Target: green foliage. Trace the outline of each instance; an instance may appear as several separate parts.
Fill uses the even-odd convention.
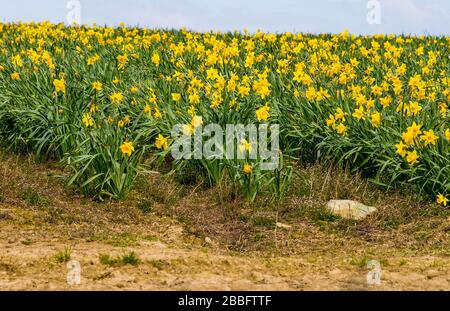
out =
[[[121,255],[116,257],[112,257],[108,254],[101,254],[99,257],[100,263],[104,265],[113,266],[117,267],[118,266],[130,265],[135,266],[139,264],[140,260],[137,255],[134,251],[130,251],[132,252],[125,253]]]
[[[59,251],[55,254],[54,258],[57,263],[64,263],[68,262],[71,258],[72,249],[69,247],[65,247],[64,249]]]
[[[0,132],[11,148],[19,152],[33,153],[42,160],[58,159],[68,170],[67,186],[76,185],[83,193],[103,199],[121,199],[128,193],[143,167],[143,160],[150,151],[177,176],[182,183],[195,183],[202,179],[207,186],[215,186],[229,179],[248,201],[253,201],[258,193],[267,193],[281,201],[289,190],[293,172],[288,162],[297,158],[303,163],[326,159],[360,173],[378,185],[388,188],[409,184],[415,184],[418,191],[434,197],[439,193],[447,196],[450,192],[450,166],[449,119],[448,37],[371,36],[291,34],[192,33],[184,31],[169,31],[134,28],[70,27],[47,24],[1,24],[0,43],[3,52],[0,56]],[[216,159],[172,160],[169,148],[155,146],[155,138],[161,136],[170,145],[173,141],[171,130],[175,124],[192,125],[194,117],[201,117],[203,124],[217,124],[224,129],[229,124],[280,124],[280,151],[285,159],[275,171],[261,171],[261,159]],[[396,145],[412,122],[420,123],[423,131],[432,129],[438,138],[427,146],[419,135],[408,147],[409,152],[416,151],[419,158],[417,163],[409,163],[405,156],[396,153]],[[364,118],[353,117],[355,109],[363,107]],[[134,150],[126,153],[121,148],[125,142],[132,144]],[[267,106],[266,116],[261,119],[256,111]],[[377,125],[370,119],[378,112],[382,119]],[[422,109],[413,113],[409,107],[414,102]],[[381,97],[391,97],[390,104],[381,104]],[[337,109],[341,109],[344,116],[334,121]],[[337,131],[337,123],[346,127],[345,133]],[[94,89],[93,82],[102,82],[102,88]],[[246,164],[251,166],[251,172],[243,173]],[[373,91],[375,86],[381,88],[381,93]],[[174,93],[179,94],[179,99],[172,98]],[[20,74],[20,78],[13,78],[12,74]],[[331,115],[333,123],[326,124]],[[183,176],[182,171],[194,173]]]
[[[49,199],[43,195],[31,188],[27,188],[22,192],[21,196],[27,205],[34,206],[47,207],[50,203]]]

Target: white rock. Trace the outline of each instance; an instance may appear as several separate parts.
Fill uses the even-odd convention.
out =
[[[293,226],[279,222],[277,222],[276,225],[277,227],[285,229],[289,229]]]
[[[365,205],[357,201],[349,200],[331,200],[327,203],[327,207],[331,213],[340,216],[344,218],[349,218],[358,220],[362,219],[378,210],[374,207]]]

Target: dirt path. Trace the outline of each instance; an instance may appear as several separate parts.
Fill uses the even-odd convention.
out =
[[[87,242],[83,240],[40,239],[29,245],[25,236],[21,239],[0,240],[0,290],[63,290],[67,289],[100,290],[376,290],[415,290],[419,289],[434,290],[450,290],[450,266],[447,259],[436,257],[422,257],[388,258],[389,265],[382,267],[381,285],[368,285],[365,278],[369,270],[364,266],[352,264],[349,258],[338,258],[324,257],[313,260],[309,256],[268,257],[235,255],[225,252],[213,246],[196,246],[171,244],[158,241],[139,241],[129,247],[115,247],[101,242]],[[66,280],[69,270],[64,263],[56,263],[55,255],[69,245],[71,249],[71,258],[80,262],[81,268],[81,284],[69,286]],[[98,254],[108,254],[114,257],[133,250],[142,262],[138,265],[110,266],[100,263]]]
[[[213,193],[180,190],[159,180],[146,182],[141,192],[132,193],[127,200],[118,202],[98,202],[64,190],[60,181],[54,177],[63,173],[53,166],[33,163],[30,159],[7,155],[0,159],[0,290],[222,290],[450,290],[449,230],[450,220],[447,212],[430,207],[430,215],[424,213],[424,206],[413,207],[410,198],[387,197],[382,193],[372,195],[381,197],[379,202],[380,210],[372,220],[359,223],[335,221],[321,212],[316,202],[296,196],[286,207],[283,214],[257,206],[250,209],[240,202],[215,203]],[[381,267],[381,285],[367,285],[367,262],[378,259]],[[81,269],[81,284],[67,285],[67,260],[79,261]],[[310,184],[319,185],[317,192],[309,195],[318,198],[329,187],[336,197],[341,196],[336,182],[328,184],[318,181]],[[150,212],[142,210],[150,196],[159,199]],[[274,219],[289,223],[289,229],[272,227]],[[167,200],[183,191],[189,195],[178,202]],[[360,191],[363,198],[368,196],[367,188],[352,186]],[[320,178],[325,174],[306,171],[306,175]],[[386,229],[386,224],[399,223],[394,229]],[[342,187],[347,192],[349,181],[344,181]],[[360,199],[356,191],[349,198]],[[132,258],[122,259],[133,252]]]

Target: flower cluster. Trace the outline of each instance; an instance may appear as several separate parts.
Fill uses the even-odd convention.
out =
[[[117,187],[107,175],[109,166],[117,167],[117,173],[133,178],[139,158],[149,146],[161,157],[166,157],[172,143],[171,128],[176,124],[182,124],[184,135],[193,137],[196,128],[209,123],[230,124],[280,123],[283,154],[298,157],[299,148],[305,158],[330,157],[368,175],[380,185],[413,184],[434,197],[439,204],[446,206],[450,192],[450,129],[449,120],[450,86],[449,65],[450,39],[446,37],[419,37],[384,35],[357,36],[346,33],[330,35],[247,33],[195,33],[184,30],[170,31],[120,27],[66,27],[45,22],[25,24],[0,24],[0,92],[6,104],[0,106],[0,120],[16,143],[26,143],[33,151],[60,156],[70,166],[86,164],[75,168],[82,185],[92,182],[100,185],[96,191],[105,191],[105,183],[110,183],[108,192]],[[197,168],[213,179],[219,179],[223,166],[233,170],[232,176],[254,182],[253,175],[259,174],[257,161],[246,161],[216,164],[213,160],[202,162]],[[239,145],[247,153],[253,148],[244,138]],[[90,171],[86,168],[101,160],[97,167]],[[72,160],[77,155],[79,162]]]

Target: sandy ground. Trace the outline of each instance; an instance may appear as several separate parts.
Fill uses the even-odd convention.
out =
[[[338,222],[335,226],[343,226],[344,230],[333,232],[328,222],[312,223],[309,215],[302,218],[298,216],[282,219],[291,225],[290,229],[250,226],[248,221],[241,221],[239,215],[229,220],[229,211],[219,204],[213,208],[202,193],[196,195],[200,201],[190,198],[177,204],[177,209],[171,211],[171,201],[159,206],[164,213],[153,212],[145,213],[136,208],[140,195],[132,195],[124,202],[98,203],[78,195],[67,193],[55,177],[62,172],[48,165],[36,164],[23,158],[7,156],[0,161],[0,290],[450,290],[449,230],[450,220],[447,216],[424,216],[391,230],[385,230],[375,222],[393,219],[399,200],[395,197],[392,204],[382,197],[387,202],[379,217],[360,225],[356,234],[347,233],[348,224]],[[64,261],[55,259],[65,248],[70,248],[70,259],[80,262],[81,283],[77,285],[68,285],[67,274],[73,272]],[[99,259],[101,255],[119,256],[132,252],[140,259],[137,265],[109,265]],[[374,259],[381,263],[381,285],[367,284],[367,261]],[[260,238],[265,234],[258,247],[249,247],[251,239]],[[188,220],[180,221],[180,210],[187,212]],[[154,192],[162,187],[160,182],[156,182]],[[406,211],[413,210],[407,201]],[[323,193],[324,186],[321,186],[317,193]],[[161,201],[170,196],[161,194]],[[173,187],[165,187],[169,191],[175,191]],[[149,183],[143,192],[151,188]]]
[[[448,259],[430,256],[422,257],[388,258],[389,265],[382,267],[381,285],[367,285],[367,267],[350,264],[350,258],[329,257],[315,258],[300,255],[286,257],[273,256],[269,257],[238,255],[222,251],[216,246],[183,245],[177,242],[139,241],[125,248],[98,242],[87,242],[81,239],[63,240],[57,237],[50,239],[33,238],[33,232],[25,233],[15,233],[6,238],[5,232],[14,232],[14,227],[2,227],[2,238],[0,242],[0,290],[7,290],[244,290],[441,290],[450,290],[450,266]],[[77,285],[67,285],[67,274],[70,270],[65,263],[57,263],[54,258],[55,254],[69,245],[71,249],[71,259],[79,261],[81,269],[81,283]],[[136,266],[128,265],[116,267],[100,264],[99,254],[119,255],[134,250],[142,262]],[[25,245],[30,237],[35,241],[31,245]]]

